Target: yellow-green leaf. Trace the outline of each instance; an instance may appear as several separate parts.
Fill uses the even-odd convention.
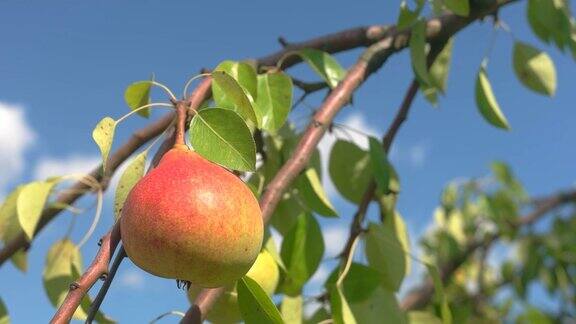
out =
[[[278,131],[286,121],[292,105],[292,90],[293,86],[291,78],[282,72],[273,72],[264,74],[257,76],[258,91],[258,95],[255,106],[260,125],[262,129],[274,132]]]
[[[64,300],[69,290],[70,285],[77,279],[77,274],[81,273],[82,269],[82,257],[78,248],[69,240],[65,239],[55,243],[50,249],[46,257],[46,261],[43,276],[43,281],[45,290],[51,303],[55,307],[59,307]],[[74,314],[74,318],[81,320],[85,319],[87,314],[80,306]]]
[[[492,88],[484,68],[481,68],[478,73],[476,81],[475,91],[476,103],[480,112],[486,121],[496,127],[508,130],[510,127],[506,118],[502,112],[493,92]]]
[[[21,227],[29,240],[33,238],[37,225],[40,220],[44,207],[49,196],[54,183],[50,182],[37,181],[24,185],[17,199],[17,209],[18,219]]]
[[[429,312],[421,311],[411,311],[407,313],[408,317],[408,324],[440,324],[442,323],[440,319],[438,318],[433,314]]]
[[[339,287],[335,286],[330,293],[330,305],[331,305],[333,324],[357,324],[356,320],[344,295]]]
[[[331,217],[337,216],[337,213],[327,196],[317,173],[314,168],[309,168],[298,178],[297,185],[300,195],[308,207],[312,209],[315,212],[321,215]]]
[[[409,42],[410,52],[412,65],[415,75],[420,82],[424,84],[430,84],[430,78],[427,64],[426,45],[426,20],[418,20],[413,26]]]
[[[283,324],[282,318],[280,313],[266,292],[259,286],[257,282],[247,276],[245,276],[237,282],[238,302],[243,319],[246,324]]]
[[[298,53],[303,60],[319,75],[323,78],[331,88],[335,88],[340,81],[345,77],[346,71],[329,53],[315,49],[308,48],[299,50]]]
[[[102,158],[103,172],[105,172],[108,158],[111,149],[115,131],[116,124],[115,120],[109,117],[105,117],[97,124],[92,133],[93,140],[95,141],[99,148],[101,152]]]
[[[133,187],[138,181],[143,176],[146,162],[147,152],[148,151],[144,151],[136,156],[130,163],[122,175],[117,186],[115,195],[114,208],[115,213],[114,214],[116,220],[120,217],[122,209],[124,202],[128,195],[130,191]]]
[[[0,240],[5,242],[10,240],[14,235],[14,229],[11,224],[16,220],[15,224],[18,224],[17,209],[17,202],[18,196],[23,186],[19,186],[11,192],[5,199],[0,208]]]
[[[347,141],[339,140],[333,145],[330,155],[329,164],[329,174],[336,188],[343,197],[354,203],[359,203],[362,199],[364,191],[372,179],[373,175],[372,170],[371,160],[368,152],[363,150],[353,143]]]
[[[284,294],[281,305],[281,310],[282,318],[285,324],[302,324],[303,308],[303,299],[301,295],[293,297]]]
[[[214,70],[217,71],[223,71],[236,80],[236,81],[245,91],[252,103],[257,99],[257,75],[254,67],[247,63],[227,60],[220,63]],[[223,89],[219,87],[217,83],[212,83],[213,98],[219,98],[214,100],[218,103],[222,100],[227,100],[228,98],[224,93]]]
[[[405,324],[406,322],[405,316],[399,306],[395,293],[380,286],[378,286],[367,299],[357,302],[350,301],[350,308],[354,316],[358,319],[360,323],[396,324]]]
[[[254,124],[258,123],[254,109],[245,91],[238,83],[235,79],[223,71],[213,71],[212,76],[213,80],[222,91],[222,95],[217,99],[215,97],[217,107],[231,109],[239,114],[244,120],[253,122]]]
[[[552,96],[554,95],[556,88],[556,72],[554,64],[552,60],[547,54],[528,44],[520,42],[516,42],[514,45],[513,54],[513,64],[516,75],[521,82],[528,88],[534,91],[545,95]]]
[[[403,0],[400,5],[400,10],[396,25],[398,30],[400,30],[410,26],[419,16],[424,6],[425,2],[424,0],[416,0],[416,6],[414,9],[410,9],[406,0]]]
[[[139,81],[133,83],[127,87],[125,91],[124,98],[126,103],[132,111],[150,103],[150,94],[152,85],[152,81]],[[150,108],[138,110],[137,114],[147,118],[150,116]]]

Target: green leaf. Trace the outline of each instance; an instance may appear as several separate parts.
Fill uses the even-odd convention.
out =
[[[274,323],[281,324],[283,323],[280,313],[270,298],[258,284],[258,283],[249,277],[245,276],[237,282],[238,302],[243,319],[246,324]]]
[[[10,324],[10,320],[7,309],[2,299],[0,297],[0,324]]]
[[[528,88],[536,92],[549,96],[553,96],[556,90],[556,71],[552,59],[545,53],[525,43],[519,42],[514,43],[513,56],[513,64],[516,75],[521,82]]]
[[[17,209],[18,219],[21,227],[29,240],[32,240],[38,223],[42,215],[43,210],[47,200],[54,185],[54,182],[47,182],[37,181],[25,185],[18,196],[17,201]]]
[[[443,284],[438,270],[435,266],[431,264],[425,263],[428,270],[429,274],[432,278],[434,286],[434,294],[436,299],[440,303],[441,307],[440,311],[442,316],[442,324],[452,324],[452,315],[448,304],[448,300],[445,293]]]
[[[6,242],[12,239],[14,235],[15,229],[10,226],[16,219],[15,223],[19,224],[18,222],[17,209],[17,200],[23,186],[19,186],[11,192],[6,198],[0,207],[0,240]]]
[[[372,170],[371,160],[368,152],[364,151],[353,143],[347,141],[339,140],[333,146],[330,154],[329,167],[329,173],[336,188],[341,195],[348,200],[354,203],[360,203],[365,190],[373,177]]]
[[[98,146],[101,152],[102,160],[103,172],[105,172],[108,158],[111,149],[115,131],[116,124],[115,120],[109,117],[105,117],[97,124],[92,133],[92,137]]]
[[[440,319],[438,318],[433,314],[429,312],[421,311],[411,311],[407,313],[408,317],[408,323],[411,324],[440,324],[442,323]]]
[[[326,194],[316,171],[314,168],[309,168],[298,178],[297,185],[300,195],[305,202],[307,206],[311,208],[315,212],[321,215],[331,217],[337,216],[337,213]]]
[[[247,63],[227,60],[220,63],[214,70],[226,72],[230,76],[244,89],[246,94],[249,95],[249,99],[253,102],[257,99],[257,75],[254,67]],[[222,100],[226,101],[228,99],[221,88],[219,87],[217,83],[212,83],[212,92],[214,98],[220,98],[215,102],[219,102]]]
[[[330,294],[330,305],[331,305],[333,324],[356,324],[356,321],[348,303],[339,287],[334,287]]]
[[[421,89],[424,94],[426,99],[434,106],[437,106],[438,97],[438,93],[445,93],[447,84],[451,61],[453,44],[453,39],[451,38],[434,61],[429,70],[431,85],[421,85]]]
[[[343,281],[342,286],[343,292],[350,304],[360,302],[369,298],[377,287],[381,284],[381,274],[373,268],[359,263],[352,263],[349,271]],[[340,268],[336,267],[326,281],[325,288],[329,290],[335,285],[340,273]]]
[[[292,79],[282,72],[273,72],[264,74],[257,76],[258,91],[258,95],[255,106],[259,119],[259,123],[262,129],[274,132],[278,131],[282,127],[286,121],[292,105],[292,94],[293,88]]]
[[[301,295],[293,297],[284,294],[281,305],[281,312],[284,323],[289,324],[302,324],[303,308],[303,299]]]
[[[498,103],[493,93],[492,88],[487,76],[484,68],[481,68],[478,73],[475,90],[476,102],[478,109],[486,121],[496,127],[508,130],[511,129],[506,118],[503,114]]]
[[[410,26],[416,21],[420,14],[424,6],[425,2],[424,0],[416,0],[416,6],[413,10],[409,8],[406,0],[403,0],[400,6],[400,10],[396,26],[398,30],[400,30]]]
[[[460,16],[468,16],[470,11],[469,2],[469,0],[443,0],[444,6],[452,12]]]
[[[304,212],[302,205],[298,199],[296,192],[292,192],[284,195],[283,196],[278,204],[270,221],[271,225],[283,235],[281,236],[286,236],[287,234],[297,222],[298,216]]]
[[[386,153],[382,145],[377,139],[373,137],[369,137],[370,159],[375,180],[381,192],[386,193],[389,191],[390,175],[390,171],[389,164]]]
[[[152,81],[140,81],[130,84],[125,91],[124,98],[126,103],[131,110],[135,110],[150,103],[150,94],[152,85]],[[136,113],[140,115],[147,118],[150,116],[150,108],[142,109]]]
[[[147,151],[143,151],[143,152],[139,154],[133,159],[125,170],[120,179],[118,185],[116,189],[114,205],[114,215],[116,220],[118,220],[121,214],[125,199],[126,199],[129,193],[134,186],[142,177],[144,173],[145,164],[146,164]]]
[[[426,45],[426,22],[423,20],[418,20],[412,28],[411,36],[409,42],[410,51],[411,57],[412,67],[414,71],[415,75],[420,82],[426,84],[430,84],[430,78],[427,64]]]
[[[81,273],[82,265],[82,257],[78,248],[68,238],[55,243],[50,249],[47,254],[43,277],[44,288],[52,305],[57,308],[62,304],[69,290],[70,285],[77,279],[77,275]],[[81,320],[85,319],[87,315],[83,308],[78,308],[74,314],[74,318]]]
[[[388,290],[381,286],[377,286],[376,288],[367,299],[359,302],[354,302],[350,301],[350,308],[354,316],[358,319],[360,323],[396,324],[405,324],[406,320],[405,316],[398,304],[398,302],[394,292]]]
[[[244,89],[237,83],[235,79],[223,71],[213,71],[212,76],[214,82],[222,91],[221,96],[214,98],[217,106],[224,108],[230,109],[238,113],[244,120],[253,122],[255,124],[259,124],[253,107]]]
[[[280,269],[282,269],[285,273],[286,269],[286,268],[281,258],[272,235],[270,234],[270,230],[266,226],[265,233],[265,237],[263,247],[264,250],[268,251],[268,252],[276,262]]]
[[[324,253],[324,243],[323,238],[319,224],[313,216],[309,214],[301,214],[297,219],[296,223],[283,239],[281,250],[281,255],[287,270],[286,276],[282,287],[284,292],[289,295],[294,296],[299,295],[303,286],[314,273],[318,267]]]
[[[235,170],[246,171],[254,171],[256,159],[256,149],[254,140],[249,129],[240,116],[231,110],[216,108],[201,110],[192,118],[189,134],[189,138],[194,150],[209,160]]]
[[[405,225],[399,216],[387,221],[390,223],[379,224],[373,223],[369,224],[368,233],[366,236],[365,252],[369,263],[373,268],[380,272],[383,285],[391,290],[396,291],[400,288],[403,278],[407,275],[409,270],[408,265],[408,256],[405,250],[405,246],[408,246],[408,240]]]
[[[346,75],[346,71],[329,53],[315,49],[307,48],[309,49],[303,49],[298,51],[298,55],[332,88],[335,88],[338,84]]]
[[[27,252],[23,250],[19,250],[12,255],[11,260],[12,264],[18,269],[22,272],[27,272],[28,268],[28,254]]]

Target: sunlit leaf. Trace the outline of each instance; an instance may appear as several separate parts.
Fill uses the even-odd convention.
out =
[[[462,16],[468,16],[470,11],[469,0],[443,0],[445,7],[455,14]]]
[[[217,71],[223,71],[236,80],[236,81],[245,91],[251,101],[254,102],[257,97],[257,75],[254,67],[247,63],[227,60],[220,63],[214,70]],[[212,92],[214,98],[220,98],[214,100],[218,103],[222,101],[226,102],[229,98],[224,94],[222,88],[219,87],[217,83],[212,83]],[[234,104],[229,102],[228,102],[230,104]]]
[[[223,71],[213,71],[212,76],[213,80],[222,91],[222,95],[215,99],[216,105],[221,108],[231,109],[240,115],[244,120],[253,122],[254,124],[258,124],[257,118],[253,107],[244,89],[237,83],[235,79]]]
[[[57,242],[51,247],[47,254],[43,277],[44,288],[53,307],[59,307],[64,300],[69,290],[70,285],[77,279],[77,274],[81,273],[82,265],[82,257],[77,247],[69,240],[65,239]],[[74,318],[82,320],[86,318],[87,314],[82,308],[78,308],[74,314]]]
[[[17,199],[17,209],[18,219],[21,227],[29,240],[33,238],[37,225],[41,218],[43,210],[54,184],[53,182],[36,181],[25,185],[20,192]]]
[[[527,87],[532,90],[539,93],[550,96],[554,95],[556,88],[556,72],[553,61],[547,54],[528,44],[520,42],[516,42],[514,45],[513,54],[513,64],[516,75],[521,82]]]
[[[115,120],[109,117],[105,117],[97,124],[92,133],[92,137],[98,146],[101,152],[102,158],[103,172],[105,172],[108,158],[112,146],[115,130],[116,124]]]
[[[262,129],[275,132],[281,128],[285,123],[292,106],[292,79],[282,72],[273,72],[264,74],[257,76],[258,95],[255,106],[259,119],[259,123]]]
[[[257,282],[247,276],[246,276],[239,280],[237,284],[238,298],[238,302],[243,319],[246,324],[269,324],[267,323],[279,324],[283,323],[282,318],[280,313],[270,298],[263,289],[259,286]]]
[[[124,98],[126,103],[132,111],[150,103],[150,93],[152,85],[152,81],[140,81],[130,84],[125,91]],[[150,116],[150,108],[146,108],[138,111],[137,114],[147,118]]]
[[[373,177],[371,161],[369,153],[363,150],[353,143],[341,140],[338,140],[333,146],[330,154],[329,169],[329,173],[334,184],[339,193],[345,198],[352,202],[356,203],[360,202],[365,191]]]
[[[445,93],[447,85],[448,76],[449,74],[452,54],[453,42],[453,37],[447,43],[434,61],[429,70],[430,81],[431,85],[421,84],[421,88],[427,100],[433,105],[437,105],[438,97],[438,93]]]
[[[298,218],[296,223],[283,239],[281,250],[281,255],[287,270],[286,276],[282,286],[284,292],[289,295],[294,296],[299,295],[303,286],[314,273],[318,267],[324,253],[324,243],[323,238],[319,224],[313,216],[309,214],[301,214]]]
[[[189,137],[194,150],[209,160],[227,167],[234,170],[247,171],[254,171],[256,159],[256,149],[254,140],[249,129],[240,116],[231,110],[218,108],[212,108],[200,111],[193,118],[190,126]]]
[[[308,207],[309,207],[315,212],[321,215],[330,217],[337,216],[337,213],[327,196],[321,182],[315,169],[309,168],[298,178],[297,185],[300,195],[303,199]]]
[[[510,127],[506,118],[503,114],[493,92],[492,88],[485,71],[482,67],[478,73],[476,81],[475,93],[477,106],[484,119],[491,124],[496,127],[508,130]]]
[[[330,293],[330,307],[331,305],[333,324],[357,324],[356,320],[344,295],[339,287],[334,287]]]
[[[19,250],[12,255],[11,260],[12,264],[18,269],[22,272],[27,272],[28,268],[28,254],[27,252],[23,250]]]
[[[410,52],[412,65],[415,75],[421,84],[430,84],[430,78],[427,64],[426,45],[426,22],[423,20],[418,20],[413,26],[409,42]]]
[[[147,152],[148,151],[144,151],[136,156],[130,163],[122,175],[119,181],[116,189],[114,205],[114,215],[116,220],[120,217],[124,202],[128,195],[128,194],[133,187],[143,175],[146,162]]]
[[[264,250],[268,251],[268,252],[272,257],[275,261],[277,263],[278,267],[284,271],[286,271],[286,268],[282,260],[275,242],[268,228],[266,228],[265,233],[265,237],[263,247]]]
[[[303,299],[301,295],[293,297],[284,294],[281,305],[281,312],[284,323],[289,324],[298,324],[302,323],[303,309]]]
[[[299,50],[298,53],[306,63],[308,63],[314,71],[320,75],[327,83],[331,88],[335,88],[339,82],[343,79],[346,74],[346,70],[328,53],[315,49],[308,48]]]
[[[18,196],[23,187],[24,186],[19,186],[15,189],[8,195],[0,206],[0,239],[5,242],[10,240],[14,234],[14,230],[11,225],[15,219],[18,225],[17,206],[17,202]]]

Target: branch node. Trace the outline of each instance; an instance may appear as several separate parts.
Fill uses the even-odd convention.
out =
[[[74,282],[70,284],[69,289],[70,290],[72,291],[77,289],[81,287],[80,286],[77,282]]]
[[[285,48],[289,46],[290,45],[284,37],[280,36],[279,36],[277,40],[278,40],[278,41],[281,45],[281,46]]]

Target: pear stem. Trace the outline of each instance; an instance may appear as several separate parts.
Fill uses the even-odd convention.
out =
[[[187,111],[185,102],[179,101],[176,105],[177,116],[176,129],[175,140],[174,147],[182,145],[185,146],[185,126],[187,115]]]

